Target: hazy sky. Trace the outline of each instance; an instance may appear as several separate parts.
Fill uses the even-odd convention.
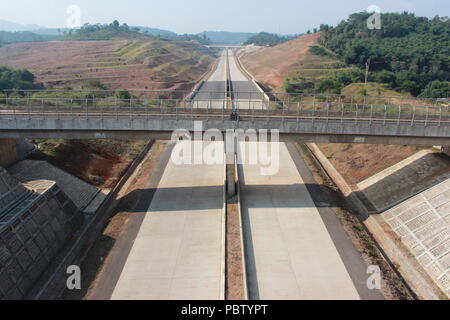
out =
[[[224,1],[208,0],[68,0],[0,0],[0,18],[22,24],[36,24],[48,27],[65,27],[68,16],[66,12],[68,5],[78,5],[81,10],[81,21],[93,23],[108,23],[116,19],[129,24],[153,27],[171,30],[180,33],[196,33],[207,30],[215,30],[257,32],[264,31],[276,33],[301,33],[318,26],[322,23],[335,24],[344,19],[351,13],[363,11],[370,5],[376,5],[381,8],[381,12],[391,12],[410,11],[423,16],[432,17],[436,15],[445,16],[450,16],[450,0],[291,0],[230,0]]]

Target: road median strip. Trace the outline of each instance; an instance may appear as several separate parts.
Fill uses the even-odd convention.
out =
[[[246,274],[246,266],[244,249],[242,220],[240,200],[240,187],[238,170],[237,165],[237,158],[234,154],[234,163],[233,165],[226,165],[228,171],[232,166],[234,170],[234,182],[235,194],[231,196],[229,195],[226,196],[226,260],[226,284],[225,282],[226,290],[225,300],[248,300],[248,296]],[[227,171],[226,178],[229,179],[231,178]],[[228,180],[225,185],[230,185]]]

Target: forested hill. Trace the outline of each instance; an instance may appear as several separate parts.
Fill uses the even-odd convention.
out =
[[[3,43],[25,42],[33,42],[56,40],[57,36],[40,35],[27,31],[12,32],[4,31],[0,31],[0,44]]]
[[[134,38],[139,39],[152,38],[156,37],[151,33],[159,30],[163,32],[157,35],[158,38],[174,41],[192,41],[204,44],[210,44],[210,41],[207,37],[203,36],[187,34],[181,35],[158,29],[131,27],[126,24],[121,24],[116,20],[109,24],[85,24],[79,29],[64,31],[64,37],[60,38],[63,40],[110,40],[116,38]]]
[[[320,29],[321,33],[320,43],[334,52],[347,63],[366,68],[366,63],[370,63],[370,74],[369,81],[387,83],[392,88],[399,91],[407,91],[415,95],[442,97],[448,95],[448,89],[450,78],[449,62],[450,52],[450,20],[446,17],[437,17],[430,19],[423,17],[418,17],[410,13],[387,13],[381,15],[381,30],[368,30],[367,21],[371,14],[365,12],[351,15],[348,20],[342,22],[336,27],[322,25]]]
[[[214,31],[206,31],[198,34],[198,35],[202,37],[204,36],[208,38],[215,44],[237,44],[245,42],[247,39],[255,35],[255,33],[237,32]]]
[[[81,28],[73,30],[69,30],[62,39],[65,40],[109,40],[114,38],[121,37],[138,38],[143,36],[138,28],[132,28],[125,24],[120,24],[116,19],[113,23],[109,24],[93,24],[95,25],[87,24],[83,25]]]
[[[254,44],[260,46],[274,46],[287,41],[291,40],[297,36],[280,36],[276,34],[273,34],[265,32],[262,32],[248,39],[244,44],[245,45]]]

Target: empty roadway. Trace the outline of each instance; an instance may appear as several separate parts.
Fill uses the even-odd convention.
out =
[[[224,298],[224,252],[223,231],[224,207],[223,203],[224,185],[224,165],[188,164],[178,164],[169,160],[150,206],[146,214],[112,296],[112,300],[147,300],[151,299],[166,300],[216,300]],[[213,142],[213,144],[223,156],[223,143]],[[192,154],[197,159],[202,156],[202,148],[197,148]],[[178,146],[191,146],[190,142],[178,142]],[[176,146],[172,153],[177,154]]]
[[[279,149],[271,159],[277,169],[265,176],[261,169],[269,166],[263,165],[260,150],[264,144],[260,142],[240,142],[238,150],[240,187],[244,234],[244,242],[247,271],[247,282],[250,299],[276,300],[299,299],[303,300],[322,299],[333,299],[356,300],[363,298],[368,299],[379,299],[383,297],[377,292],[370,293],[365,286],[365,264],[342,228],[336,225],[340,222],[333,216],[326,222],[336,224],[328,227],[314,202],[304,181],[285,143],[269,143],[267,155],[272,155],[271,148]],[[249,153],[258,153],[259,157],[257,164],[250,164]],[[242,83],[244,77],[237,68],[233,74]],[[335,243],[344,248],[346,252],[338,251]],[[334,230],[332,238],[329,230]],[[245,109],[245,104],[240,105]],[[342,257],[346,259],[345,264]]]
[[[193,106],[197,108],[206,108],[221,109],[226,107],[225,102],[227,94],[227,50],[222,51],[218,60],[217,66],[208,79],[206,79],[201,87],[194,97],[193,102]]]
[[[255,84],[255,83],[248,78],[241,70],[238,65],[235,55],[233,51],[229,50],[229,62],[230,74],[235,105],[236,108],[241,109],[245,109],[260,110],[265,108],[265,97],[264,95]]]

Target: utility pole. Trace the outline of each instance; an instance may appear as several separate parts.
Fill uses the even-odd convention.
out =
[[[370,57],[366,63],[365,79],[365,87],[367,86],[368,78],[370,69],[371,59]]]

